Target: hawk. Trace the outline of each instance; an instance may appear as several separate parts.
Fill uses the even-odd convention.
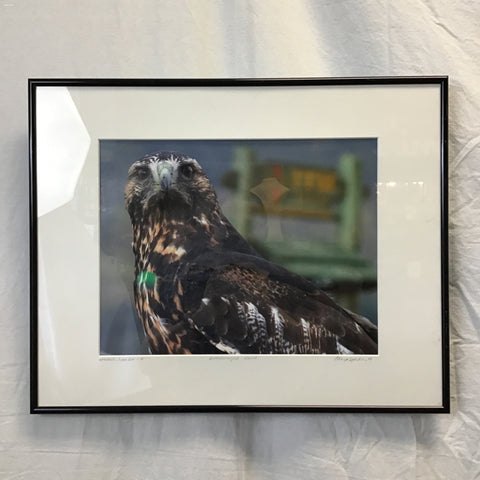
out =
[[[366,319],[341,307],[309,281],[261,257],[235,229],[221,211],[213,186],[197,161],[183,154],[160,152],[145,156],[130,167],[125,190],[125,206],[132,223],[135,264],[134,296],[136,309],[143,325],[151,353],[160,354],[377,354],[377,328]]]

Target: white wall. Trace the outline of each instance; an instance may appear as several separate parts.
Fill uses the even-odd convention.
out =
[[[479,435],[480,291],[479,211],[480,207],[480,143],[479,122],[480,100],[480,3],[471,1],[415,0],[273,1],[121,1],[3,0],[0,4],[0,220],[3,230],[0,240],[0,454],[0,479],[50,479],[287,478],[337,479],[434,478],[477,478],[480,473]],[[255,77],[410,75],[450,75],[450,207],[451,247],[452,413],[448,415],[258,414],[182,414],[29,416],[29,378],[28,349],[29,299],[27,77]]]

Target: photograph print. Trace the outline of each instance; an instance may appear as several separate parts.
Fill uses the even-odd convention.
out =
[[[297,354],[374,355],[378,353],[377,318],[377,141],[373,138],[335,139],[231,140],[100,140],[100,355],[199,354],[217,355],[234,354]]]

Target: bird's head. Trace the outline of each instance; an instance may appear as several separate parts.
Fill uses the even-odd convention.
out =
[[[195,209],[205,207],[205,202],[216,205],[216,196],[213,188],[208,178],[196,160],[185,155],[168,152],[161,152],[148,155],[137,161],[130,167],[125,190],[125,205],[133,222],[139,220],[147,215],[157,213],[166,215],[170,214],[175,217],[192,215]]]

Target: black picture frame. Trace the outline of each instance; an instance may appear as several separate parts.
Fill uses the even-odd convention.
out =
[[[303,78],[287,79],[29,79],[30,226],[30,413],[124,413],[207,411],[278,411],[428,413],[448,413],[450,408],[449,375],[448,275],[448,77]],[[281,394],[270,393],[280,383],[274,377],[265,392],[246,398],[236,390],[218,400],[207,392],[197,402],[180,381],[164,399],[146,384],[158,381],[152,371],[171,368],[168,357],[135,355],[123,358],[101,358],[100,352],[94,356],[96,334],[86,334],[86,358],[78,358],[68,346],[84,340],[70,335],[81,330],[68,328],[68,310],[80,308],[71,293],[55,297],[51,292],[65,287],[65,278],[72,274],[66,265],[69,241],[77,244],[73,227],[50,214],[66,204],[74,204],[79,211],[96,204],[99,211],[98,143],[105,139],[137,140],[139,115],[136,103],[146,106],[168,101],[164,112],[205,113],[205,96],[213,109],[228,101],[241,110],[225,116],[219,124],[235,124],[234,115],[246,116],[250,107],[262,119],[237,134],[239,138],[270,138],[273,130],[275,138],[310,138],[317,127],[315,138],[378,138],[379,144],[377,194],[381,196],[379,224],[379,281],[383,300],[379,300],[379,353],[370,361],[337,361],[338,368],[325,355],[318,358],[325,372],[319,374],[313,366],[316,356],[298,359],[298,375],[322,381],[328,378],[332,394],[320,399],[315,387],[302,398],[291,394],[288,381],[283,380]],[[60,142],[68,135],[77,128],[64,115],[65,104],[84,125],[90,143],[83,155],[94,160],[86,180],[94,179],[79,193],[70,191],[68,200],[55,199],[54,172],[59,165],[67,171],[80,170],[64,155],[57,164],[49,159],[49,153],[60,150]],[[400,252],[399,262],[405,265],[405,279],[425,286],[425,300],[414,298],[413,302],[419,310],[431,308],[435,313],[426,323],[425,332],[415,324],[416,319],[405,320],[406,326],[387,326],[381,312],[393,310],[391,291],[402,299],[404,283],[391,280],[381,252]],[[389,375],[388,367],[368,368],[364,366],[380,364],[391,352],[383,346],[398,345],[406,354],[408,337],[417,348],[422,340],[425,351],[417,354],[415,366],[405,366],[401,352],[384,362],[399,369],[398,391],[405,386],[410,374],[417,377],[413,383],[424,384],[425,394],[406,394],[396,402],[394,398],[384,399],[385,391],[369,393],[367,387],[346,388],[335,397],[335,392],[344,379],[361,377],[364,386],[379,383]],[[202,122],[193,121],[186,127],[178,121],[165,136],[153,135],[154,126],[141,138],[190,139],[229,138],[229,129],[216,124],[196,133]],[[397,216],[399,233],[403,234],[401,221],[412,222],[410,226],[431,225],[426,231],[413,232],[412,240],[420,250],[433,243],[431,258],[419,259],[394,241],[385,218]],[[111,388],[102,398],[98,393],[103,374],[113,378],[126,368],[128,362],[132,379],[141,374],[147,378],[143,385],[122,390],[112,379]],[[262,121],[269,118],[276,124],[275,114],[268,114],[267,107],[286,113],[289,102],[303,107],[292,114],[298,126],[289,131],[286,119],[271,130]],[[259,356],[255,359],[257,371],[276,372],[275,358]],[[233,374],[224,361],[216,372],[210,361],[218,391],[222,390],[221,381]],[[91,291],[98,282],[98,262],[87,260],[83,274],[92,279]],[[412,194],[421,200],[418,209],[402,210],[398,205]],[[405,160],[400,174],[399,164],[383,154],[397,149],[403,152]],[[99,219],[95,211],[91,246],[98,242]],[[115,119],[116,124],[95,135],[104,118]],[[98,317],[85,319],[92,333],[98,326]],[[251,384],[245,383],[244,390],[254,391],[261,381],[260,377]],[[312,112],[313,106],[328,104],[327,112]],[[84,291],[79,298],[80,305],[87,303],[90,293]],[[332,368],[341,374],[334,382],[327,371]],[[45,245],[57,254],[48,256],[41,252]],[[73,390],[70,378],[73,373],[80,373]],[[58,105],[49,98],[52,93],[61,95]],[[182,373],[182,366],[175,362],[171,371]],[[433,273],[433,280],[426,286],[426,272]],[[417,160],[424,158],[427,166],[423,172]],[[376,134],[377,124],[389,132]],[[60,195],[66,196],[67,186],[59,187]],[[60,238],[57,250],[49,241]],[[194,356],[191,363],[208,361]],[[303,136],[302,125],[312,129]],[[436,338],[429,345],[427,332]],[[95,250],[90,258],[97,259],[100,254]],[[297,362],[291,356],[281,362]],[[73,255],[82,256],[81,246]],[[421,333],[406,328],[414,325]],[[345,392],[350,393],[349,400],[344,402]],[[311,126],[313,117],[319,126]],[[344,123],[341,116],[349,113]]]

